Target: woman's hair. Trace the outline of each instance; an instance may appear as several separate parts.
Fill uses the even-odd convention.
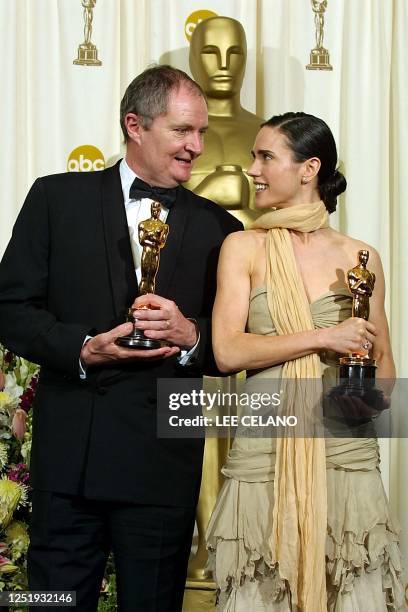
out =
[[[335,141],[331,131],[327,124],[320,118],[301,112],[288,112],[281,115],[274,116],[260,126],[276,127],[286,138],[296,162],[302,162],[312,157],[320,158],[321,166],[318,173],[318,187],[319,193],[329,213],[335,212],[337,202],[337,196],[346,190],[347,183],[345,177],[336,167],[337,163],[337,151]]]

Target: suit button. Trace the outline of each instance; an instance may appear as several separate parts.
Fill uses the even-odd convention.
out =
[[[97,393],[100,395],[106,395],[106,394],[108,390],[106,387],[101,386],[97,388]]]

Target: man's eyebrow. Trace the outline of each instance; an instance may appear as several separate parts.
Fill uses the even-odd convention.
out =
[[[174,123],[171,127],[174,129],[182,128],[185,129],[194,129],[194,127],[192,124],[188,123]],[[200,131],[204,130],[208,130],[208,124],[199,128]]]

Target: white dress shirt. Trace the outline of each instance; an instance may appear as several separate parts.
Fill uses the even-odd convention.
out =
[[[138,237],[138,226],[140,222],[151,217],[151,205],[153,200],[149,198],[144,198],[137,200],[129,198],[129,192],[132,184],[137,175],[129,166],[124,158],[121,162],[119,168],[121,182],[125,208],[131,242],[131,246],[137,280],[139,285],[141,278],[141,261],[142,247],[139,242]],[[198,327],[197,325],[197,343],[189,350],[181,350],[178,360],[181,365],[188,365],[197,352],[199,344],[200,338]],[[168,209],[162,205],[160,219],[165,223],[168,213]],[[79,366],[81,379],[86,379],[86,370],[80,359]],[[87,336],[84,341],[85,344],[92,336]]]
[[[128,225],[132,251],[138,284],[140,283],[141,277],[141,261],[142,247],[139,242],[138,235],[138,227],[139,223],[151,217],[151,205],[153,200],[149,198],[143,198],[138,200],[130,199],[129,192],[132,184],[137,175],[128,165],[125,158],[122,158],[119,168],[123,195]],[[188,365],[191,359],[197,352],[200,340],[198,326],[197,327],[197,342],[189,351],[185,350],[181,350],[178,360],[181,365]],[[167,208],[162,205],[160,219],[165,222],[169,212]]]
[[[138,227],[139,223],[151,217],[151,205],[153,200],[149,198],[144,198],[137,200],[129,198],[129,192],[134,180],[137,176],[129,167],[125,159],[122,159],[119,168],[125,207],[133,256],[138,284],[140,283],[141,277],[141,261],[142,247],[139,242],[138,235]],[[162,205],[160,215],[160,219],[165,223],[168,213],[168,209]]]

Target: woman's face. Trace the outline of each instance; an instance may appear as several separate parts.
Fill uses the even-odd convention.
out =
[[[252,153],[253,162],[247,173],[253,179],[256,189],[256,197],[255,202],[257,208],[281,207],[282,204],[286,205],[301,203],[303,194],[301,181],[304,173],[304,163],[294,161],[293,154],[284,135],[275,127],[263,126],[257,135]]]

